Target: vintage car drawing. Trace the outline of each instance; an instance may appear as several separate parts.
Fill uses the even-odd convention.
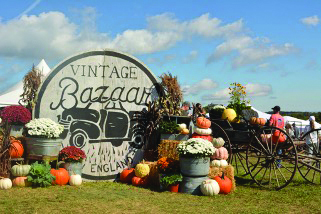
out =
[[[64,126],[64,130],[61,136],[63,139],[70,136],[69,141],[70,145],[82,148],[87,144],[105,142],[111,142],[113,146],[118,147],[125,141],[129,141],[132,146],[139,149],[143,146],[144,142],[143,143],[144,128],[136,122],[131,119],[134,112],[127,112],[121,109],[102,109],[98,111],[93,109],[83,108],[71,108],[63,111],[61,115],[58,116],[59,123]]]

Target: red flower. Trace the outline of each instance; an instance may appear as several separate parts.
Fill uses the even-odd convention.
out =
[[[70,146],[63,148],[59,153],[59,160],[61,160],[67,162],[80,162],[87,157],[84,152],[84,151],[74,146]]]
[[[19,125],[22,125],[28,123],[31,119],[31,115],[30,111],[26,108],[25,107],[16,105],[17,106],[8,106],[4,108],[1,112],[1,117],[3,121],[8,121],[8,123]]]

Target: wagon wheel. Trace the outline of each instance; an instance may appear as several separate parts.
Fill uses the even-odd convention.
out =
[[[286,132],[281,129],[274,127],[264,127],[252,132],[253,136],[247,150],[246,156],[246,160],[250,175],[255,182],[259,185],[265,188],[278,190],[284,188],[290,183],[294,176],[297,168],[298,158],[296,148],[292,140]]]
[[[303,178],[308,181],[315,184],[321,184],[321,160],[320,145],[320,141],[321,129],[314,129],[316,130],[311,130],[302,136],[301,140],[304,142],[299,148],[298,151],[298,169]]]
[[[231,154],[232,156],[231,144],[228,136],[222,127],[217,124],[218,123],[212,122],[211,121],[212,134],[214,138],[218,138],[219,137],[223,138],[225,142],[224,146],[227,150],[229,154],[229,156],[228,160],[227,160],[230,165],[231,161]]]
[[[233,144],[232,147],[232,154],[230,157],[231,166],[232,164],[235,168],[236,175],[239,175],[244,176],[249,174],[246,163],[246,157],[247,145],[241,144]]]

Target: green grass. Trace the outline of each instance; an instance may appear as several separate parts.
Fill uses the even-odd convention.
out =
[[[160,213],[281,213],[321,213],[321,186],[307,184],[297,174],[294,181],[287,187],[279,191],[271,191],[260,189],[247,178],[242,179],[238,179],[237,189],[233,194],[225,195],[218,195],[214,197],[196,196],[165,192],[157,192],[124,184],[109,182],[88,182],[79,187],[65,186],[54,186],[47,188],[14,188],[4,191],[0,191],[0,213],[108,213],[151,213],[155,214]]]

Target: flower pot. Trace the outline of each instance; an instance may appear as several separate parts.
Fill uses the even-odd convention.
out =
[[[208,178],[207,176],[201,177],[185,177],[184,175],[183,180],[180,185],[180,192],[188,194],[197,195],[202,195],[200,188],[201,183]]]
[[[61,147],[62,139],[54,139],[42,138],[38,138],[26,137],[26,142],[27,152],[29,155],[33,155],[52,156],[58,156],[59,152]]]
[[[69,175],[70,176],[74,174],[77,174],[82,175],[82,163],[80,162],[68,162],[64,164],[64,168],[68,171]]]
[[[174,185],[169,185],[168,188],[169,191],[172,192],[176,192],[177,193],[179,189],[179,184],[172,184]]]
[[[189,157],[184,157],[180,156],[180,167],[181,173],[183,176],[194,177],[199,177],[206,176],[209,174],[210,166],[210,157],[201,157],[197,158]]]
[[[10,136],[12,136],[16,138],[23,137],[23,130],[24,126],[22,125],[12,125],[11,128],[10,132]]]

